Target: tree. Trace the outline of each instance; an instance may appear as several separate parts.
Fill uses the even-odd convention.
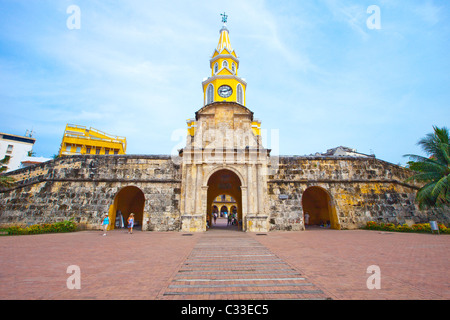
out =
[[[5,166],[9,161],[10,160],[10,156],[6,156],[1,160],[0,161],[0,187],[9,187],[13,185],[14,183],[14,179],[10,177],[2,175],[1,173],[7,170],[7,166]]]
[[[416,199],[421,209],[433,207],[438,207],[450,205],[450,147],[449,142],[450,138],[449,131],[446,127],[440,128],[433,126],[434,132],[428,134],[417,143],[427,155],[428,157],[410,154],[404,155],[412,160],[408,162],[408,167],[416,173],[406,181],[415,181],[426,184],[417,191]]]

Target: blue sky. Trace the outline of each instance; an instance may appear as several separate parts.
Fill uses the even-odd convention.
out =
[[[65,126],[69,123],[93,127],[108,133],[128,137],[127,154],[169,154],[181,141],[173,133],[186,129],[186,119],[194,117],[196,111],[203,106],[201,81],[210,75],[209,60],[217,44],[222,23],[220,13],[227,12],[231,43],[240,58],[239,75],[247,81],[247,105],[269,133],[278,130],[280,146],[273,146],[268,138],[267,147],[278,149],[281,155],[306,155],[342,145],[353,148],[363,153],[374,153],[380,159],[394,163],[406,163],[405,153],[422,153],[415,143],[432,130],[432,125],[449,127],[450,111],[450,5],[448,1],[428,0],[357,1],[353,0],[278,1],[238,0],[225,1],[201,0],[180,1],[164,0],[98,1],[92,0],[16,1],[0,0],[0,132],[22,135],[31,128],[37,141],[34,148],[37,156],[51,157],[58,152]],[[71,15],[66,12],[70,4],[80,7],[81,28],[70,30],[65,23]],[[380,29],[369,29],[366,22],[372,15],[366,11],[373,4],[380,9]]]

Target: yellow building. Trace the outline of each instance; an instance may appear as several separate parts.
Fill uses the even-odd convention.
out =
[[[108,134],[93,128],[88,129],[84,126],[67,124],[64,133],[61,145],[59,152],[59,156],[69,155],[92,154],[102,155],[115,154],[126,154],[126,138],[124,137],[116,136]]]
[[[217,196],[212,203],[212,213],[218,213],[219,216],[223,216],[225,212],[226,213],[228,214],[233,213],[237,213],[237,203],[235,199],[231,196],[224,194],[223,195]]]

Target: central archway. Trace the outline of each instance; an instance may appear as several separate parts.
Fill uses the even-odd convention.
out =
[[[221,195],[228,195],[232,197],[236,202],[236,206],[237,208],[236,212],[238,223],[238,229],[242,231],[242,223],[243,219],[242,214],[242,193],[241,188],[242,184],[240,179],[237,174],[230,170],[226,169],[221,169],[212,174],[208,180],[207,187],[208,185],[207,198],[207,207],[206,217],[207,221],[212,222],[213,202],[215,198]]]

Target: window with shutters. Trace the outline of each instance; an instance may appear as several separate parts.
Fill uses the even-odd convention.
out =
[[[241,84],[238,84],[237,87],[237,103],[242,104],[243,104],[243,89]]]
[[[210,83],[207,89],[207,93],[206,104],[209,104],[213,102],[214,100],[214,86],[211,84]]]

